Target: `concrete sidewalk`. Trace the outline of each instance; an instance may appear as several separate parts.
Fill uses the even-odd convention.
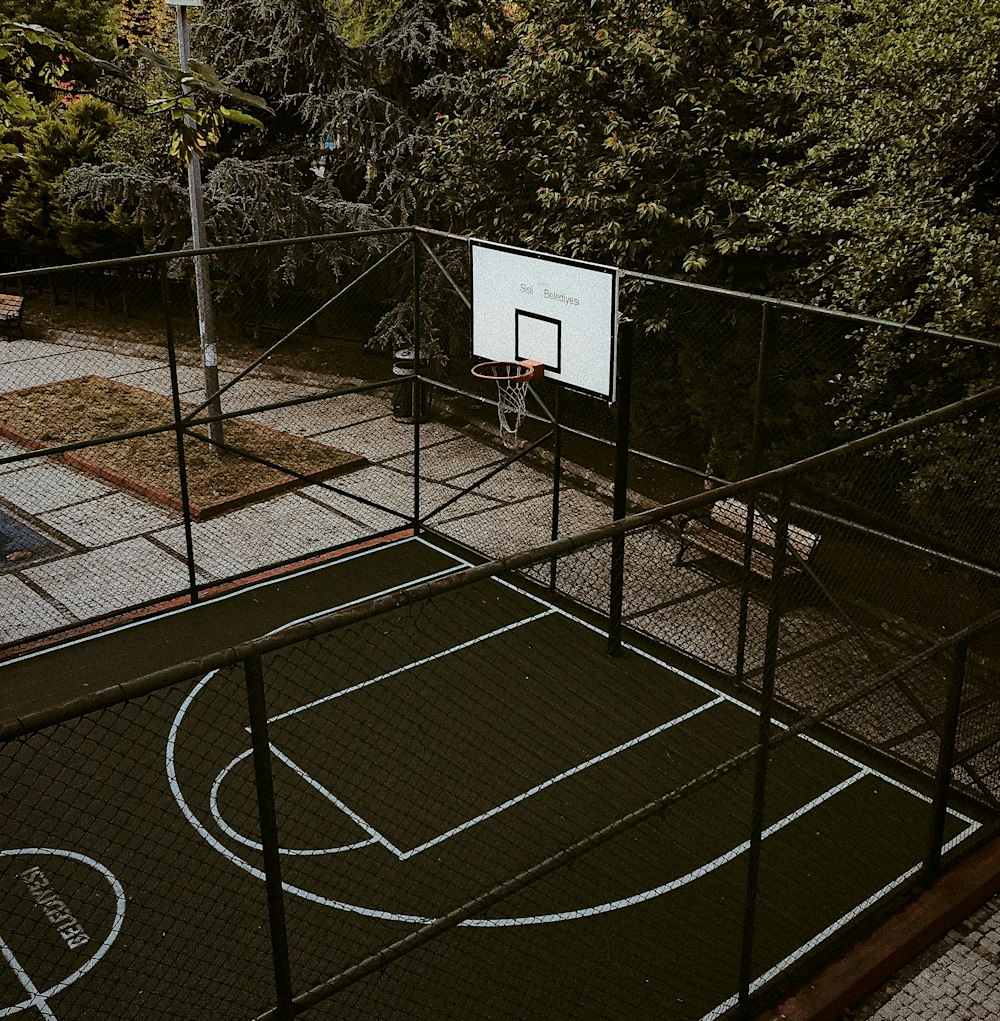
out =
[[[32,549],[15,549],[15,556],[0,560],[0,599],[6,611],[0,620],[0,645],[185,591],[189,583],[182,515],[52,459],[38,458],[0,465],[0,509],[7,514],[7,530],[40,537]],[[376,391],[251,415],[253,420],[364,456],[367,465],[326,485],[318,484],[270,498],[192,525],[197,580],[207,584],[406,526],[414,515],[413,426],[393,419],[390,392]],[[496,553],[549,540],[550,479],[525,465],[515,465],[473,492],[463,493],[468,484],[503,460],[500,451],[439,420],[421,426],[420,512],[431,515],[432,526],[459,539],[474,537],[487,553]],[[112,350],[88,339],[61,335],[47,342],[25,341],[0,345],[0,393],[92,373],[163,394],[169,393],[169,372],[153,352]],[[227,411],[323,392],[322,385],[269,378],[258,373],[238,384],[223,397]],[[581,530],[610,520],[609,500],[574,489],[562,509],[567,530]],[[182,394],[196,400],[202,381],[198,366],[180,366]],[[0,458],[24,452],[15,443],[0,438]],[[329,386],[346,386],[355,381],[330,379]],[[223,382],[236,373],[222,371]]]

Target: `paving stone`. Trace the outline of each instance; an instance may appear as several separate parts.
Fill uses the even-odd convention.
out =
[[[195,522],[192,527],[196,563],[199,569],[211,577],[220,578],[260,569],[285,560],[365,537],[371,534],[371,527],[293,492],[201,522]],[[157,533],[157,539],[183,556],[185,549],[183,525]],[[385,527],[399,524],[398,518]]]
[[[551,496],[545,495],[512,505],[496,504],[491,508],[463,515],[457,514],[447,520],[439,521],[435,518],[435,525],[442,533],[476,548],[492,557],[501,557],[524,551],[551,541]],[[611,510],[606,504],[586,494],[571,490],[561,495],[560,521],[563,525],[562,534],[570,534],[611,522]]]
[[[992,954],[984,952],[984,946],[993,945],[992,935],[1000,924],[1000,896],[996,896],[965,922],[942,938],[918,959],[888,980],[883,987],[844,1015],[844,1021],[963,1021],[1000,1017],[1000,973]]]
[[[0,344],[0,366],[9,366],[24,362],[52,357],[61,354],[68,354],[80,349],[76,346],[52,342],[38,341],[23,339],[15,342]]]
[[[23,575],[55,598],[82,620],[177,593],[188,588],[188,571],[182,561],[143,538],[135,538],[100,549],[58,559],[24,571]]]
[[[503,457],[496,449],[470,437],[453,432],[441,441],[421,446],[421,477],[435,481],[457,481],[458,486],[466,484],[464,477],[472,473],[484,473],[503,461]],[[399,468],[394,459],[385,462],[390,467]],[[412,471],[412,467],[400,470]],[[408,450],[405,456],[409,458]]]
[[[156,365],[148,360],[115,354],[105,351],[90,351],[74,348],[53,351],[44,357],[35,357],[0,365],[0,391],[10,391],[90,375],[97,375],[114,378],[143,370],[151,370]],[[165,366],[160,366],[159,371],[169,383],[169,377]]]
[[[118,377],[121,382],[147,390],[168,397],[172,394],[169,366],[149,362],[146,367]],[[199,396],[204,396],[205,382],[204,370],[199,366],[178,365],[177,369],[178,387],[182,400],[188,403],[194,403]],[[234,374],[220,369],[219,373],[220,383],[224,383],[232,378]]]
[[[0,436],[0,460],[6,457],[10,457],[25,452],[24,448]],[[25,466],[25,462],[11,462],[13,463],[0,464],[0,474],[20,469]]]
[[[375,422],[365,422],[337,430],[329,436],[329,442],[338,447],[358,454],[373,462],[380,462],[406,455],[406,459],[410,461],[413,441],[413,427],[411,423],[398,422],[389,415]],[[453,430],[441,422],[432,421],[421,426],[421,444],[433,444],[452,435]],[[318,433],[311,437],[318,441],[327,441],[326,434]]]
[[[52,605],[23,581],[12,575],[0,575],[0,604],[3,608],[0,618],[0,644],[13,642],[72,622],[73,618]]]
[[[491,478],[476,485],[473,491],[477,495],[508,503],[521,501],[528,497],[551,494],[554,480],[548,475],[531,466],[520,463],[514,463],[503,469]],[[461,489],[469,487],[489,473],[493,465],[451,477],[449,481],[451,485]],[[423,474],[423,456],[421,462],[421,474]]]
[[[59,510],[38,514],[39,519],[76,542],[88,547],[102,546],[122,539],[156,531],[170,526],[180,519],[180,513],[159,507],[125,493],[114,493]]]
[[[368,424],[375,428],[395,427],[398,423],[392,422],[388,401],[368,394],[350,394],[301,405],[271,410],[247,416],[249,420],[298,435],[309,437],[331,445],[340,446],[337,435],[340,431],[356,427],[360,424]],[[276,393],[268,396],[261,403],[322,392],[315,388],[300,387],[297,394],[290,391],[280,396]]]
[[[407,517],[412,516],[414,505],[414,477],[377,465],[373,465],[334,481],[338,489],[381,503]],[[476,493],[465,493],[446,485],[423,481],[419,490],[419,505],[421,517],[429,517],[434,528],[458,516],[494,509],[498,506],[497,501],[484,498]],[[330,502],[326,495],[316,495],[322,502]]]
[[[110,486],[101,481],[69,467],[53,463],[47,458],[23,462],[17,470],[4,473],[0,481],[0,498],[29,514],[37,514],[76,504],[82,501],[109,495],[115,491]]]

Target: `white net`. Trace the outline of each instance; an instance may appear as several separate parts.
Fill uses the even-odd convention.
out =
[[[497,386],[498,396],[498,413],[501,441],[506,448],[516,448],[518,444],[518,431],[525,415],[528,383],[532,376],[532,369],[515,362],[489,362],[476,365],[472,373],[479,378],[494,380]]]
[[[502,443],[508,447],[516,447],[518,442],[518,431],[526,411],[527,382],[507,381],[498,381],[498,414]]]

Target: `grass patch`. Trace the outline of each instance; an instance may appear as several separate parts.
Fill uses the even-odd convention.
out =
[[[207,427],[197,427],[183,440],[191,514],[199,520],[304,484],[295,475],[318,481],[351,471],[367,463],[361,456],[241,419],[230,419],[224,423],[224,442],[245,454],[216,449],[199,437],[208,437]],[[168,425],[174,422],[171,399],[139,388],[97,376],[86,376],[5,393],[0,408],[0,434],[24,446],[38,449],[91,440]],[[97,445],[61,455],[68,464],[165,505],[180,508],[182,502],[175,430]],[[256,462],[256,456],[288,470],[281,471]]]

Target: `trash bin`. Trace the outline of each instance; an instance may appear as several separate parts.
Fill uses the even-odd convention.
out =
[[[415,379],[397,384],[394,388],[392,403],[392,411],[394,419],[404,422],[413,422],[418,415],[421,422],[428,417],[430,406],[430,393],[428,388]],[[415,352],[411,349],[395,351],[393,359],[393,374],[397,376],[410,376],[414,373],[416,366]],[[417,403],[418,411],[414,412],[414,394],[415,390],[417,394]]]

